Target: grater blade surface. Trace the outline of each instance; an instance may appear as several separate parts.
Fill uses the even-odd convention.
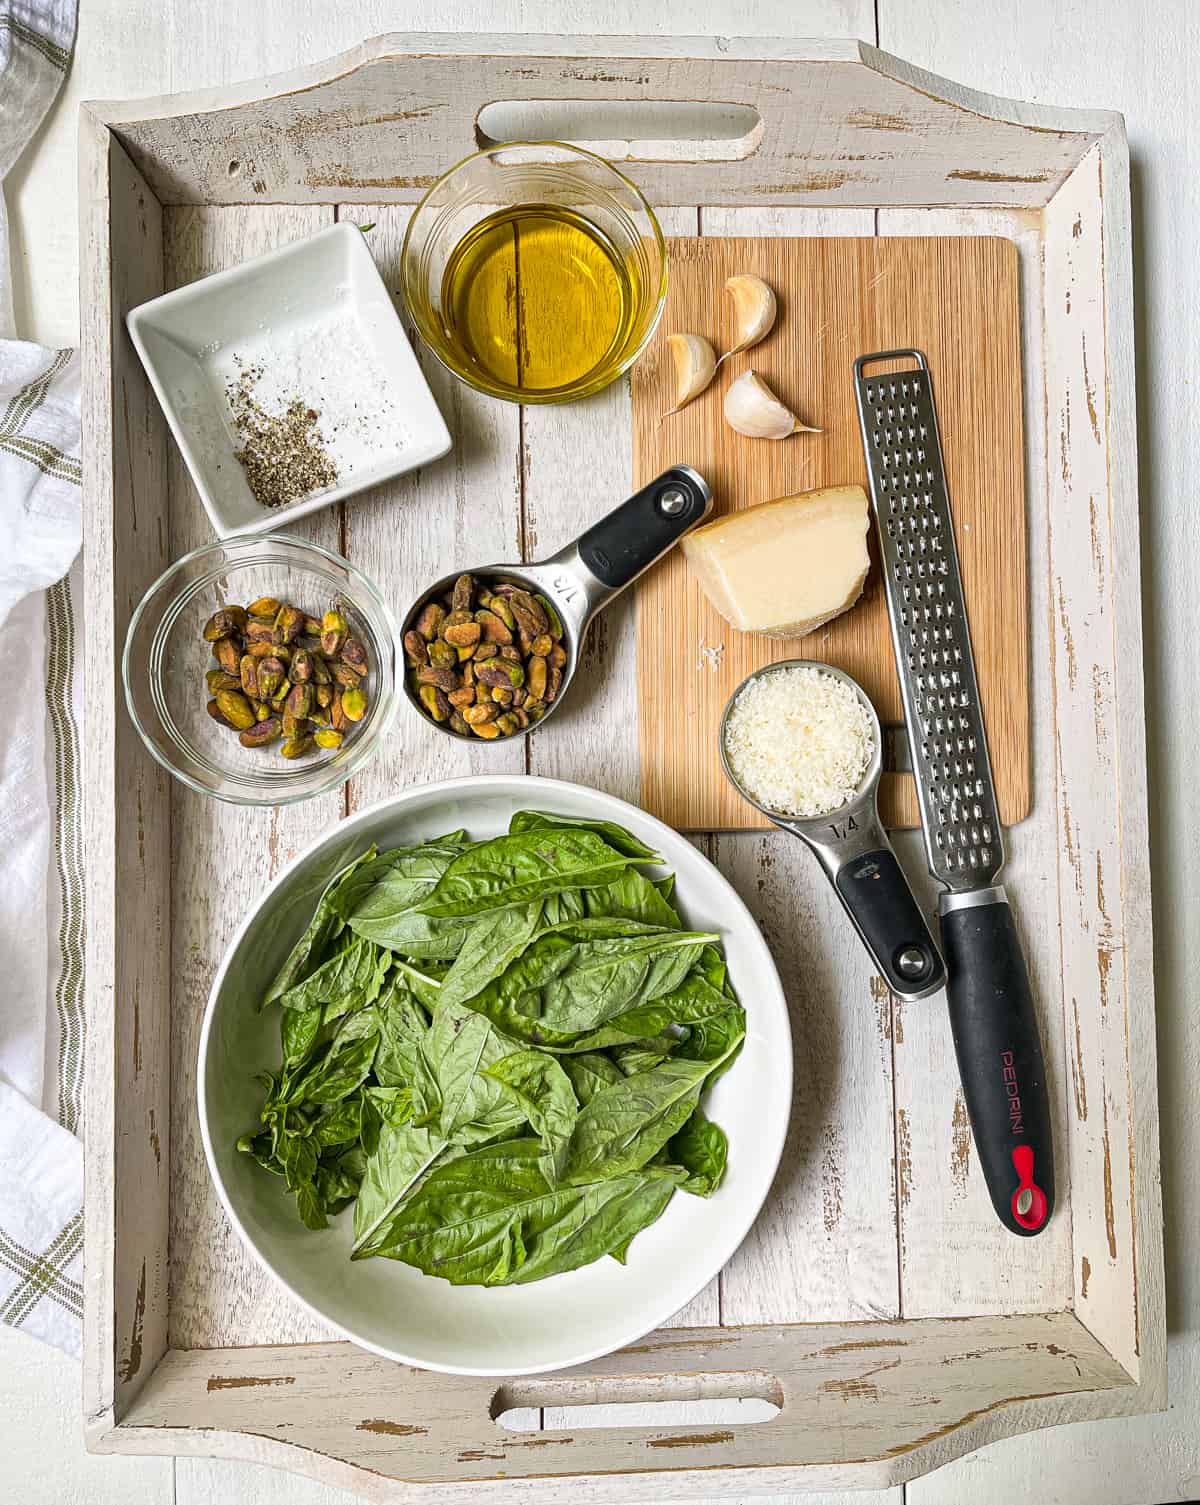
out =
[[[930,872],[953,891],[964,892],[993,885],[1004,864],[1003,842],[976,677],[931,382],[924,355],[906,349],[863,356],[854,362],[857,404],[880,545],[889,615]],[[868,377],[865,367],[905,359],[916,362],[916,368]]]

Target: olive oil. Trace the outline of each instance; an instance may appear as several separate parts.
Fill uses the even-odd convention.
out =
[[[626,351],[643,297],[637,264],[620,255],[593,224],[574,211],[557,205],[529,204],[499,210],[476,224],[451,251],[441,282],[441,321],[452,359],[478,385],[517,400],[543,401],[600,387],[613,377]]]

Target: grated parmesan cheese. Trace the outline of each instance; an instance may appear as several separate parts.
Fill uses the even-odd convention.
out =
[[[875,752],[872,717],[849,684],[815,667],[791,666],[751,679],[738,694],[726,722],[725,745],[729,766],[742,789],[761,806],[776,813],[807,818],[826,814],[845,804],[856,792]]]
[[[698,645],[698,654],[697,669],[706,669],[714,673],[719,672],[726,645],[722,642],[711,646],[706,644],[702,636]]]

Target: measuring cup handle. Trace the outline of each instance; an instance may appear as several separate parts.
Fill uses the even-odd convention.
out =
[[[842,865],[832,877],[838,894],[861,934],[890,990],[904,998],[921,998],[944,984],[945,967],[924,919],[892,850],[882,848],[861,853]]]
[[[688,466],[677,466],[667,470],[587,530],[577,541],[578,555],[589,572],[609,591],[621,591],[707,515],[713,495],[704,478]]]

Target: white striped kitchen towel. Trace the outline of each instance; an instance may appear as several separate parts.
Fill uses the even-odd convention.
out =
[[[81,1098],[83,1051],[80,676],[70,576],[80,543],[79,361],[71,350],[55,351],[13,339],[7,227],[0,196],[0,637],[0,680],[15,711],[0,722],[0,845],[7,871],[0,893],[0,1320],[78,1354],[82,1308],[82,1209]],[[75,33],[75,0],[0,0],[0,181],[6,176],[48,110],[67,70]]]

